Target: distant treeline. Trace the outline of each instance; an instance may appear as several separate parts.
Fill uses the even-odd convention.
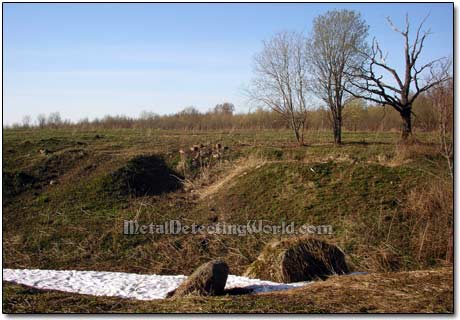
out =
[[[100,119],[91,120],[85,119],[75,122],[68,120],[63,120],[57,111],[47,116],[41,114],[34,120],[29,116],[24,117],[23,123],[6,126],[6,128],[63,128],[70,127],[82,129],[138,128],[173,130],[209,130],[232,129],[280,129],[289,128],[289,125],[281,115],[273,111],[260,108],[248,113],[235,113],[233,103],[224,103],[207,112],[201,112],[193,107],[188,107],[180,112],[170,115],[159,115],[145,110],[136,118],[124,116],[112,116],[108,115]],[[367,106],[362,100],[355,100],[344,108],[343,121],[344,129],[350,131],[384,131],[401,130],[401,116],[390,107],[376,106]],[[421,96],[416,101],[413,108],[415,126],[418,131],[431,131],[436,129],[438,124],[437,113],[428,96]],[[307,130],[329,130],[331,126],[330,113],[326,108],[319,108],[308,111]]]

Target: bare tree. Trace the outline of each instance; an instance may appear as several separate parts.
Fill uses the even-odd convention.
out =
[[[59,112],[54,112],[50,113],[47,120],[47,124],[55,128],[59,127],[63,122],[61,118],[61,116]]]
[[[313,30],[308,43],[308,48],[309,64],[311,68],[313,89],[319,98],[326,103],[332,115],[332,120],[334,135],[334,143],[341,144],[342,112],[343,108],[353,97],[348,93],[347,89],[351,89],[350,76],[345,76],[358,66],[362,65],[363,57],[360,52],[365,50],[368,31],[368,27],[359,12],[347,10],[334,10],[326,13],[315,18],[313,25]]]
[[[264,42],[262,52],[255,57],[255,77],[248,97],[253,101],[261,104],[280,114],[294,132],[296,140],[299,145],[304,145],[304,131],[306,126],[307,114],[307,61],[305,43],[305,38],[302,34],[293,32],[284,32],[276,35],[268,41]]]
[[[453,100],[453,80],[452,76],[443,74],[435,74],[434,77],[439,80],[444,79],[447,75],[448,80],[444,81],[433,87],[428,91],[428,95],[431,99],[434,106],[438,114],[438,125],[440,145],[440,150],[447,162],[447,163],[451,177],[453,178],[453,144],[454,146],[453,135],[454,109]]]
[[[403,74],[399,74],[395,67],[390,67],[386,61],[387,55],[383,54],[378,42],[374,39],[371,47],[368,52],[362,51],[367,60],[367,63],[356,69],[351,74],[355,80],[358,75],[359,81],[352,81],[356,90],[346,90],[356,97],[364,98],[373,102],[393,107],[400,115],[403,121],[402,132],[402,137],[405,141],[412,133],[412,106],[416,98],[422,93],[427,91],[438,84],[447,80],[447,77],[437,78],[433,74],[446,74],[444,70],[438,70],[450,67],[445,62],[446,58],[439,58],[419,66],[418,62],[426,40],[431,31],[422,31],[422,29],[427,17],[419,24],[415,34],[415,38],[411,44],[409,35],[410,31],[410,24],[408,15],[406,15],[406,21],[404,31],[395,26],[390,18],[387,18],[389,24],[395,32],[400,33],[404,40],[404,56],[405,66]],[[389,82],[384,79],[389,76],[391,79]]]
[[[225,102],[221,104],[217,104],[214,108],[214,113],[218,114],[227,115],[233,115],[235,108],[234,104],[227,102]]]
[[[22,124],[24,128],[29,128],[31,123],[31,116],[29,115],[25,115],[22,119]]]
[[[40,128],[44,128],[46,124],[46,115],[42,114],[39,114],[37,117],[37,124]]]
[[[200,114],[200,112],[196,107],[192,106],[188,106],[178,113],[178,115],[182,115],[195,116]]]
[[[144,120],[151,120],[159,117],[159,115],[152,111],[143,110],[140,114],[139,119]]]

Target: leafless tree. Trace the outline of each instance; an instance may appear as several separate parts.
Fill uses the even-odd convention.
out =
[[[332,114],[332,119],[334,135],[334,143],[341,144],[342,111],[344,107],[353,97],[348,93],[347,89],[351,89],[350,76],[345,76],[358,66],[362,65],[363,57],[360,52],[365,51],[368,31],[368,27],[359,12],[347,10],[334,10],[326,13],[315,18],[313,25],[313,30],[308,42],[308,51],[309,63],[312,75],[312,82],[313,88],[318,97],[326,103]]]
[[[214,113],[218,114],[229,115],[233,115],[235,108],[234,104],[227,102],[225,102],[221,104],[217,104],[214,108]]]
[[[140,114],[139,119],[143,120],[147,120],[154,119],[159,117],[159,115],[151,111],[143,110]]]
[[[53,112],[51,113],[50,113],[47,120],[47,124],[51,126],[52,127],[56,128],[63,124],[63,122],[61,116],[59,112]]]
[[[453,76],[440,73],[442,74],[434,74],[434,79],[439,80],[444,79],[448,76],[448,79],[431,88],[428,92],[428,95],[431,99],[438,116],[438,125],[440,145],[440,150],[445,159],[446,159],[450,174],[453,179],[453,128],[454,116],[453,93]]]
[[[405,141],[412,133],[412,106],[416,98],[422,93],[427,91],[431,88],[447,80],[447,78],[438,78],[433,75],[438,74],[446,74],[445,70],[439,70],[445,68],[449,68],[449,65],[445,63],[446,58],[440,58],[421,65],[418,62],[427,38],[430,34],[430,30],[422,31],[423,26],[428,16],[420,23],[416,31],[413,42],[410,41],[410,24],[408,15],[406,15],[405,29],[400,29],[394,25],[391,19],[387,18],[388,22],[392,29],[403,37],[404,41],[404,56],[405,66],[403,74],[399,74],[395,67],[390,67],[386,61],[387,54],[384,54],[378,43],[374,38],[371,48],[367,51],[362,52],[367,59],[367,63],[363,64],[360,68],[356,68],[351,74],[355,80],[358,76],[359,81],[352,81],[355,89],[347,91],[357,97],[364,98],[373,102],[393,107],[400,115],[403,121],[402,132],[402,137]],[[385,80],[390,77],[390,81]]]
[[[22,124],[24,128],[29,128],[31,123],[31,116],[29,115],[25,115],[22,119]]]
[[[41,128],[45,127],[46,123],[46,115],[42,114],[39,114],[37,117],[37,125]]]
[[[200,113],[200,112],[196,107],[192,106],[188,106],[178,113],[178,115],[187,115],[192,116],[199,115]]]
[[[255,57],[255,65],[254,69],[255,75],[249,94],[249,98],[254,102],[267,106],[272,110],[280,114],[283,118],[290,126],[294,132],[296,140],[299,145],[304,145],[304,131],[306,126],[307,116],[307,60],[306,53],[305,38],[302,34],[293,32],[283,32],[276,35],[268,41],[264,42],[262,52]]]

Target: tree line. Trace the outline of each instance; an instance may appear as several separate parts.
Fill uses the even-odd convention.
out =
[[[22,123],[14,124],[10,128],[56,128],[97,129],[134,128],[145,129],[180,130],[221,130],[250,129],[254,130],[289,129],[290,125],[279,113],[269,109],[258,108],[248,113],[235,113],[235,106],[231,103],[223,103],[206,112],[201,112],[195,107],[188,107],[179,112],[169,115],[159,115],[149,111],[142,111],[138,117],[116,116],[108,115],[99,119],[90,120],[86,118],[75,122],[63,119],[57,111],[47,115],[41,114],[35,119],[29,116],[24,117]],[[399,113],[389,107],[382,107],[378,105],[369,105],[362,99],[356,99],[347,103],[343,112],[342,127],[348,131],[401,131],[401,123]],[[434,131],[439,129],[441,117],[448,118],[444,129],[449,132],[452,128],[453,94],[453,87],[452,82],[447,82],[445,86],[438,86],[436,91],[432,90],[427,94],[420,95],[414,103],[413,108],[415,129],[421,131]],[[305,131],[329,131],[333,124],[330,113],[327,107],[322,106],[308,109],[306,112]]]

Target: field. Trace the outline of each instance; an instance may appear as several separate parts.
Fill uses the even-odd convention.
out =
[[[160,224],[171,220],[205,225],[220,222],[246,225],[248,220],[262,220],[269,224],[291,223],[333,226],[333,234],[320,237],[342,248],[353,271],[369,271],[368,275],[332,278],[308,287],[287,292],[248,296],[231,296],[207,298],[187,298],[185,303],[174,301],[138,302],[112,298],[99,298],[63,293],[42,291],[4,283],[3,307],[6,312],[334,312],[452,312],[453,188],[446,161],[439,152],[435,133],[417,133],[415,143],[399,144],[399,133],[383,132],[345,132],[342,146],[333,146],[330,132],[307,132],[307,146],[299,147],[294,142],[291,131],[281,130],[191,132],[136,129],[81,130],[67,129],[9,129],[3,131],[3,267],[115,271],[155,274],[189,274],[201,264],[219,256],[229,264],[231,274],[241,275],[257,257],[265,244],[279,235],[251,234],[244,236],[211,234],[183,235],[123,235],[123,220]],[[178,167],[181,161],[179,151],[197,144],[214,145],[218,143],[227,148],[221,158],[206,167],[185,171]],[[145,189],[143,179],[159,172],[164,179],[158,179],[158,192],[152,193]],[[139,178],[131,180],[130,190],[123,189],[123,183],[134,176]],[[378,292],[387,297],[381,301],[372,297],[372,292]],[[346,293],[361,301],[352,307]],[[171,180],[164,172],[173,173],[177,180]],[[281,299],[283,306],[272,303]]]

